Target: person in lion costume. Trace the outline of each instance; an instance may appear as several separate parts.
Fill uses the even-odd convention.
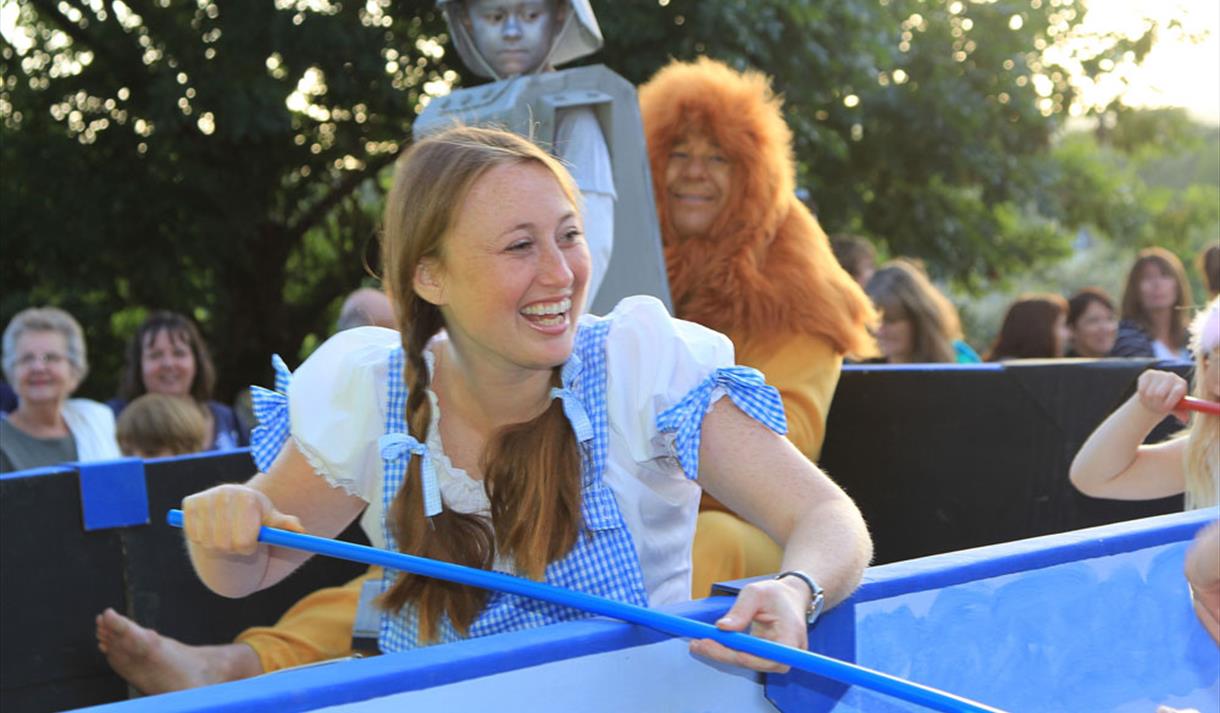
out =
[[[756,71],[739,72],[716,60],[702,58],[692,62],[671,62],[640,88],[639,95],[675,316],[721,331],[735,344],[737,363],[759,369],[780,392],[787,417],[790,441],[811,460],[817,459],[825,433],[826,420],[844,356],[866,356],[875,350],[869,330],[877,316],[862,288],[840,267],[816,218],[795,195],[795,164],[792,135],[767,77]],[[781,551],[773,538],[745,522],[705,494],[694,543],[692,596],[706,596],[714,582],[779,571]]]

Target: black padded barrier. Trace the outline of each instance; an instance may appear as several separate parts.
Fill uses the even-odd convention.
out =
[[[292,603],[315,589],[341,584],[365,571],[362,565],[328,558],[314,558],[277,586],[240,600],[225,599],[208,591],[194,575],[184,549],[180,531],[165,524],[165,511],[179,506],[185,496],[222,482],[245,481],[255,472],[247,450],[147,462],[144,466],[151,524],[84,532],[77,471],[70,469],[47,469],[0,477],[0,711],[7,713],[40,713],[127,699],[127,686],[109,667],[96,647],[94,617],[109,605],[144,625],[194,645],[226,643],[247,626],[273,624]],[[355,523],[340,537],[366,545],[368,541]]]
[[[126,698],[126,684],[112,673],[94,641],[94,616],[107,606],[122,606],[124,598],[123,574],[124,564],[120,531],[106,530],[84,533],[76,471],[62,470],[29,477],[6,477],[0,480],[0,709],[6,713],[59,710]]]
[[[878,564],[1177,511],[1182,508],[1182,496],[1142,502],[1099,500],[1080,495],[1067,480],[1071,460],[1090,433],[1132,393],[1137,375],[1156,362],[1149,360],[1033,360],[1000,364],[954,366],[916,365],[906,367],[855,365],[844,367],[831,407],[820,466],[855,499],[869,523]],[[1159,440],[1182,427],[1169,419],[1151,434],[1149,442]],[[1156,366],[1189,376],[1190,363],[1170,361]]]

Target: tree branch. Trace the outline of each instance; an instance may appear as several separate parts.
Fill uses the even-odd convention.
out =
[[[284,234],[287,240],[294,243],[319,221],[326,217],[332,208],[365,180],[375,176],[384,167],[394,162],[405,146],[397,153],[387,153],[366,159],[366,168],[362,171],[349,173],[337,183],[333,185],[328,193],[311,206],[295,221],[287,227]]]
[[[141,65],[129,57],[122,57],[114,53],[109,45],[98,41],[89,33],[63,15],[52,0],[30,0],[31,4],[36,8],[45,19],[71,38],[75,47],[86,48],[94,54],[95,58],[102,60],[102,64],[108,66],[120,83],[134,87],[138,84],[136,80],[140,73]],[[87,7],[81,9],[92,12]]]

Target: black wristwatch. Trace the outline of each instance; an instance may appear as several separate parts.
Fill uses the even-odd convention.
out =
[[[810,604],[806,612],[807,625],[812,627],[824,609],[825,603],[824,590],[805,572],[798,570],[789,570],[776,575],[776,580],[791,576],[801,579],[809,588],[812,596]]]

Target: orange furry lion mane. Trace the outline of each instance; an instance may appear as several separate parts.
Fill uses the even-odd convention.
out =
[[[781,113],[782,99],[772,92],[769,79],[758,71],[739,72],[718,61],[702,58],[692,62],[671,62],[640,88],[639,94],[668,272],[676,315],[739,338],[762,340],[785,333],[801,333],[825,339],[841,354],[864,355],[874,350],[868,328],[877,317],[864,291],[836,262],[825,234],[814,217],[795,195],[795,166],[791,132]],[[671,149],[689,130],[701,131],[727,154],[733,167],[731,196],[707,235],[679,240],[668,220],[665,197],[665,173]]]

